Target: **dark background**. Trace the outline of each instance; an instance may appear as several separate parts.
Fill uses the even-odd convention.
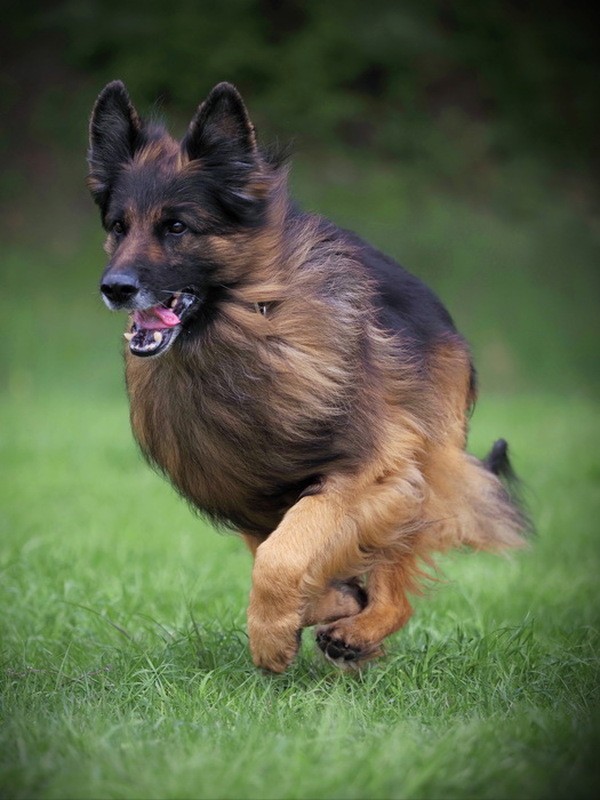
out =
[[[26,301],[20,286],[23,276],[58,302],[88,303],[103,261],[99,225],[84,186],[87,119],[96,95],[108,79],[123,78],[141,114],[165,115],[178,135],[213,84],[228,79],[241,89],[263,141],[290,142],[296,155],[292,186],[303,203],[366,236],[435,286],[474,345],[484,383],[495,390],[545,389],[588,393],[598,388],[596,366],[598,273],[597,200],[595,178],[598,166],[598,64],[595,29],[585,4],[496,1],[454,3],[441,0],[302,2],[295,0],[182,0],[170,4],[160,0],[32,0],[28,3],[3,1],[2,5],[0,177],[1,233],[10,257],[4,270],[12,309]]]
[[[587,172],[598,165],[597,108],[597,42],[588,4],[493,1],[482,3],[454,3],[441,0],[351,0],[326,3],[291,0],[182,0],[171,4],[156,0],[31,0],[27,4],[4,2],[2,114],[7,124],[2,149],[17,145],[39,150],[40,138],[72,144],[79,142],[78,115],[88,107],[98,86],[117,75],[125,77],[133,95],[146,107],[153,103],[169,114],[190,114],[207,88],[225,78],[236,83],[258,115],[267,119],[274,134],[299,137],[310,145],[367,149],[383,158],[431,159],[431,129],[451,138],[474,121],[488,127],[485,156],[501,160],[517,150],[531,150],[565,169]]]

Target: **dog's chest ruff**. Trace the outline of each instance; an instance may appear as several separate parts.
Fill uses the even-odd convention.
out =
[[[178,490],[197,508],[219,520],[250,531],[269,532],[276,526],[287,509],[326,472],[363,456],[368,448],[367,432],[349,431],[353,427],[350,397],[346,391],[343,402],[335,382],[313,356],[310,381],[297,362],[307,355],[287,345],[264,342],[255,347],[235,347],[229,342],[213,341],[191,359],[182,359],[177,351],[151,361],[127,355],[127,374],[133,432],[147,458],[167,474]],[[256,314],[269,315],[269,303],[257,303]]]

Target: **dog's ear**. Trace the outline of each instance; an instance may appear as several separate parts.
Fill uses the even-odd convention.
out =
[[[230,157],[252,162],[256,159],[257,149],[255,131],[240,94],[232,84],[223,81],[213,88],[206,99],[200,106],[191,122],[183,142],[183,148],[190,160],[213,156],[219,153]]]
[[[270,185],[265,165],[257,147],[254,126],[250,120],[241,96],[233,85],[223,82],[214,87],[195,115],[182,142],[182,151],[191,162],[201,162],[204,181],[212,185],[213,195],[227,215],[238,224],[254,226],[260,223],[265,209]]]
[[[96,202],[102,209],[105,205],[114,179],[123,164],[132,158],[138,143],[141,131],[141,121],[131,102],[124,84],[120,81],[113,81],[104,88],[97,99],[90,119],[88,160],[89,170],[87,184]]]

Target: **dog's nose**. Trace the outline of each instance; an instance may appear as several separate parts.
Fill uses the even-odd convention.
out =
[[[102,294],[111,305],[118,306],[124,306],[134,299],[140,288],[139,282],[137,278],[134,274],[127,272],[119,272],[115,273],[108,273],[103,276],[100,288]]]

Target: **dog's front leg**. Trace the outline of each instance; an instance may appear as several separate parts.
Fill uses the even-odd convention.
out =
[[[413,531],[421,512],[422,496],[422,475],[412,466],[407,465],[397,472],[384,472],[373,467],[361,475],[329,478],[321,493],[303,498],[289,510],[276,530],[256,550],[248,617],[248,626],[252,655],[257,666],[279,673],[291,663],[297,652],[302,627],[313,622],[315,602],[333,580],[350,578],[363,572],[382,560],[389,561],[398,547],[411,548],[410,538],[404,538],[403,531]]]
[[[349,560],[347,551],[356,549],[353,533],[341,498],[337,492],[326,490],[317,495],[304,497],[289,510],[276,530],[256,549],[248,616],[248,628],[252,655],[256,665],[273,672],[281,672],[293,661],[298,649],[301,630],[310,607],[319,591],[323,591],[327,584],[312,588],[306,585],[305,578],[312,563],[317,559],[325,559],[332,551],[331,546],[334,539],[342,560]],[[336,565],[332,564],[327,573],[336,573]]]
[[[367,595],[365,590],[358,579],[353,577],[343,580],[339,579],[330,581],[325,588],[323,593],[314,596],[305,608],[302,623],[303,628],[319,624],[330,623],[336,620],[358,614],[363,610],[367,603]],[[258,547],[268,538],[252,534],[241,533],[243,538],[254,560]]]

